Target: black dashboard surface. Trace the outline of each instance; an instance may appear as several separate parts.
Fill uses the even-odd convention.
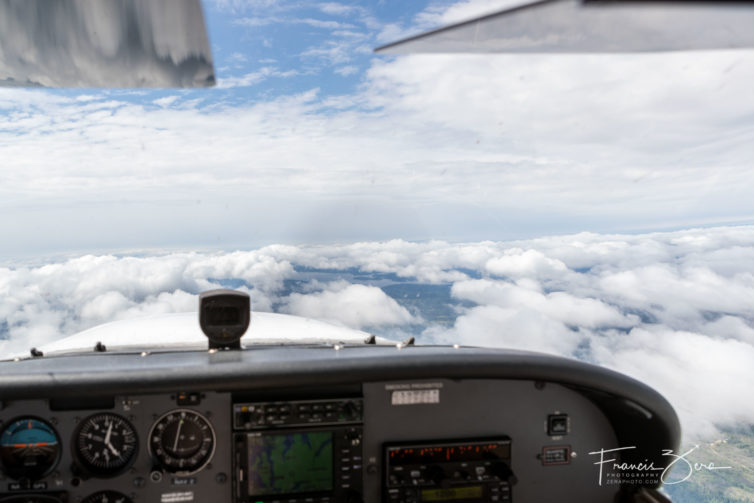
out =
[[[628,445],[636,447],[621,454],[621,461],[659,461],[661,449],[676,449],[681,432],[675,412],[659,394],[637,381],[608,370],[572,360],[524,352],[475,348],[368,346],[268,346],[236,351],[205,351],[86,354],[0,362],[0,448],[3,464],[0,501],[151,501],[163,503],[194,501],[321,503],[333,502],[510,501],[612,501],[621,485],[603,483],[591,452]],[[658,486],[657,479],[645,481],[647,487]],[[104,457],[111,467],[97,468]]]

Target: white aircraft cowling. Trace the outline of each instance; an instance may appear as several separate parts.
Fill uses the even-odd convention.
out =
[[[127,351],[132,350],[201,349],[208,347],[208,340],[201,330],[197,312],[168,314],[106,323],[36,348],[46,355],[92,350],[99,343],[103,344],[108,351],[115,350]],[[248,330],[241,340],[242,346],[265,344],[362,344],[371,336],[366,332],[311,319],[282,314],[254,312]],[[376,344],[395,344],[395,342],[382,338],[376,338]]]

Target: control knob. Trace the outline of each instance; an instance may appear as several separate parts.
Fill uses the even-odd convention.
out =
[[[427,472],[427,476],[429,480],[433,481],[436,485],[440,485],[446,478],[445,472],[439,465],[433,465],[429,467]]]

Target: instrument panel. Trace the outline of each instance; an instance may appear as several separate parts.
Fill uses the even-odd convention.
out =
[[[595,406],[575,392],[558,385],[518,381],[435,381],[364,383],[360,393],[334,398],[282,398],[291,391],[281,390],[281,398],[250,397],[237,393],[201,392],[124,396],[86,400],[20,400],[3,403],[0,439],[2,470],[0,502],[156,502],[165,503],[218,501],[246,503],[333,503],[510,502],[546,500],[553,479],[567,485],[574,479],[592,479],[592,464],[576,456],[595,446],[615,444],[616,439],[606,419]],[[586,501],[612,497],[616,490],[592,483],[568,489]],[[542,457],[543,449],[565,445],[559,457]]]
[[[193,393],[193,405],[184,405],[188,393],[175,393],[63,401],[55,400],[14,401],[4,404],[0,437],[0,459],[2,466],[0,501],[99,502],[119,502],[158,501],[163,503],[186,501],[231,501],[230,455],[215,456],[218,441],[230,446],[230,395],[214,393]],[[215,424],[223,426],[218,434]]]
[[[252,351],[188,352],[59,357],[0,363],[0,503],[173,503],[190,502],[277,503],[518,503],[546,501],[615,501],[625,487],[602,479],[591,453],[631,445],[637,448],[617,453],[615,459],[629,463],[653,458],[663,448],[676,448],[679,435],[677,418],[663,398],[634,380],[586,364],[538,355],[475,349],[429,348],[271,348]],[[653,488],[658,482],[644,478],[642,483]]]

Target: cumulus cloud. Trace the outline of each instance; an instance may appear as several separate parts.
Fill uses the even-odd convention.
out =
[[[408,333],[417,334],[420,343],[463,344],[532,350],[578,358],[623,372],[649,384],[665,395],[678,410],[688,439],[709,438],[721,427],[754,422],[754,406],[741,398],[754,388],[754,274],[754,227],[720,227],[664,233],[628,235],[579,234],[506,242],[447,243],[442,241],[410,242],[399,240],[332,245],[272,245],[250,251],[82,256],[35,265],[19,265],[0,269],[0,330],[3,355],[28,348],[105,322],[155,314],[195,310],[199,291],[224,286],[249,292],[255,310],[283,312],[320,319],[400,340]],[[447,297],[433,295],[434,287],[447,288]]]
[[[537,250],[529,250],[514,249],[507,250],[504,256],[490,259],[486,264],[486,268],[490,273],[504,276],[519,277],[538,277],[541,275],[559,275],[567,271],[567,267],[559,260],[549,258]]]
[[[528,278],[514,284],[486,279],[457,282],[453,286],[452,293],[457,298],[471,301],[481,305],[493,305],[509,309],[518,310],[524,307],[545,315],[549,319],[555,320],[566,326],[587,328],[610,327],[630,327],[639,319],[634,316],[626,316],[615,307],[607,304],[599,299],[579,297],[567,292],[558,291],[547,293],[542,292],[542,285],[533,278]]]
[[[754,384],[754,346],[750,343],[720,334],[711,336],[703,335],[696,331],[681,331],[662,325],[649,325],[632,329],[630,333],[610,333],[589,339],[596,362],[634,376],[653,386],[670,400],[681,418],[686,440],[714,437],[717,432],[715,425],[733,427],[740,423],[751,424],[754,417],[754,405],[740,397],[749,395]]]
[[[224,279],[233,278],[237,286],[248,291],[257,309],[270,310],[273,294],[282,288],[284,279],[294,271],[288,262],[271,257],[262,252],[251,252],[242,254],[202,255],[181,253],[145,257],[123,256],[84,256],[38,267],[23,267],[0,269],[0,294],[3,298],[0,308],[0,336],[4,337],[2,352],[25,350],[35,345],[109,321],[145,315],[195,310],[198,292],[219,287]]]
[[[401,306],[393,299],[387,296],[384,291],[377,287],[341,282],[327,284],[322,292],[305,294],[293,293],[287,299],[281,310],[285,312],[336,323],[359,329],[385,325],[401,325],[414,323],[418,321],[407,309]]]

